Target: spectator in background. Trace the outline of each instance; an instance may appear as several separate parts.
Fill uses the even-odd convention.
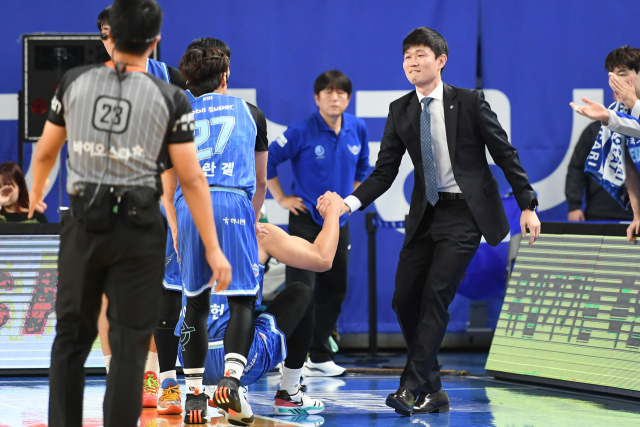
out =
[[[616,200],[597,182],[584,173],[585,163],[600,130],[601,122],[595,121],[588,126],[582,133],[577,143],[568,168],[565,187],[565,193],[568,205],[568,221],[578,222],[588,220],[633,220],[633,210],[624,210]],[[586,208],[582,211],[583,195],[586,199]]]
[[[601,125],[607,124],[597,121],[588,126],[583,132],[577,144],[568,169],[565,191],[569,209],[568,220],[573,221],[596,220],[633,220],[633,213],[631,209],[624,210],[616,200],[597,182],[589,178],[584,172],[586,161],[597,138]],[[640,49],[634,48],[627,45],[616,49],[610,52],[605,59],[605,68],[608,72],[610,86],[613,91],[615,101],[625,106],[631,114],[637,117],[640,113],[640,104],[638,100],[640,93]],[[584,214],[582,210],[582,196],[586,185],[586,206]],[[602,107],[606,112],[605,116],[608,117],[609,111]],[[578,112],[584,115],[581,107]],[[595,118],[587,114],[591,119]]]
[[[302,121],[293,124],[270,145],[267,171],[268,187],[274,199],[284,208],[290,210],[289,221],[289,231],[292,236],[297,236],[313,243],[320,232],[324,221],[316,208],[317,199],[327,191],[335,192],[344,197],[358,187],[368,174],[369,165],[368,130],[363,120],[345,112],[351,98],[352,83],[344,73],[332,69],[320,75],[315,81],[314,90],[318,111]],[[290,267],[286,267],[286,284],[300,282],[315,288],[316,308],[314,335],[309,358],[303,371],[304,376],[340,376],[346,373],[345,369],[335,364],[329,338],[335,328],[347,290],[347,273],[350,244],[350,236],[346,216],[340,218],[340,235],[338,249],[331,269],[323,274]],[[293,195],[285,196],[278,178],[277,165],[291,159],[294,177]]]
[[[28,219],[28,214],[30,205],[29,198],[29,192],[25,180],[23,172],[19,165],[11,161],[0,164],[0,216],[4,218],[3,222],[0,218],[0,222],[15,223],[25,222],[32,223],[48,223],[47,219],[43,213],[36,211],[32,219]],[[44,210],[44,208],[37,205],[36,210]]]

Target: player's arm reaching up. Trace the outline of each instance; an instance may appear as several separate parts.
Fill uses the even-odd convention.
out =
[[[322,196],[324,203],[320,212],[324,219],[323,228],[313,243],[298,237],[289,235],[279,227],[271,224],[263,224],[270,234],[258,234],[258,243],[260,260],[263,264],[270,255],[288,266],[319,272],[323,272],[331,268],[338,244],[340,229],[339,221],[340,213],[344,200],[336,193],[327,192]]]

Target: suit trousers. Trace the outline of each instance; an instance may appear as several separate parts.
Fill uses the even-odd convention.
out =
[[[137,425],[142,406],[142,378],[150,340],[157,322],[162,292],[166,238],[166,223],[159,209],[150,228],[141,229],[130,226],[122,214],[112,215],[109,230],[100,234],[87,231],[84,221],[72,218],[68,212],[63,215],[61,227],[56,312],[57,319],[56,334],[51,353],[49,412],[49,427],[82,427],[83,397],[85,378],[84,364],[97,335],[97,323],[103,291],[109,299],[107,314],[110,325],[109,338],[112,354],[103,406],[105,427],[132,427]]]
[[[338,245],[332,268],[326,272],[320,273],[290,267],[286,266],[286,285],[299,282],[315,289],[315,323],[312,343],[309,351],[311,362],[320,363],[333,360],[334,354],[328,341],[335,327],[341,312],[341,308],[347,292],[347,280],[350,244],[350,235],[348,221],[340,230]],[[323,228],[312,219],[310,213],[301,213],[297,215],[289,214],[289,234],[300,237],[312,243]]]
[[[422,392],[428,393],[438,391],[441,387],[437,355],[443,340],[449,319],[448,307],[453,300],[458,286],[470,261],[477,250],[482,236],[465,200],[438,201],[435,206],[428,205],[415,233],[411,240],[406,242],[400,253],[392,305],[398,319],[408,350],[408,359],[400,380],[400,385],[408,388],[416,397]]]

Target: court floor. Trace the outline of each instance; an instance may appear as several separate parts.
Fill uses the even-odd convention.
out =
[[[248,395],[256,416],[255,427],[311,426],[315,425],[356,427],[393,426],[495,426],[505,427],[526,426],[600,426],[615,427],[640,425],[640,404],[619,399],[500,381],[485,376],[453,377],[445,378],[444,386],[450,397],[452,409],[451,413],[401,417],[384,405],[385,396],[396,389],[398,379],[394,376],[354,375],[333,379],[305,379],[308,391],[313,397],[323,399],[326,410],[319,416],[275,417],[271,415],[271,406],[280,376],[271,374],[251,387]],[[47,377],[26,378],[6,377],[0,379],[0,427],[46,427],[48,390]],[[102,400],[105,384],[104,376],[87,377],[84,410],[84,426],[102,426]],[[154,409],[143,411],[140,427],[182,426],[181,416],[158,417]],[[212,418],[210,425],[227,426],[223,418]]]

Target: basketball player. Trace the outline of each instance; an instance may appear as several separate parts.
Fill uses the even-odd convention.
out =
[[[258,277],[259,272],[256,227],[256,215],[263,203],[266,192],[266,169],[268,146],[256,138],[258,131],[255,117],[244,100],[226,95],[229,72],[229,59],[220,49],[191,47],[181,59],[179,67],[187,82],[187,93],[195,113],[196,127],[195,143],[202,170],[209,182],[214,216],[219,218],[216,224],[224,254],[229,254],[233,270],[233,281],[223,295],[228,298],[230,316],[224,340],[226,376],[220,379],[217,387],[228,390],[228,399],[236,408],[241,405],[239,392],[240,381],[254,337],[253,310],[259,287]],[[163,174],[163,183],[167,199],[176,188],[174,200],[183,291],[186,299],[181,338],[187,394],[185,405],[185,424],[207,422],[207,398],[203,391],[202,380],[208,347],[207,321],[211,302],[211,290],[204,278],[207,272],[202,243],[196,232],[191,214],[185,204],[180,186],[170,174]],[[172,216],[173,206],[165,205],[168,217]]]
[[[241,381],[244,387],[255,382],[284,360],[283,374],[280,389],[275,395],[274,415],[313,415],[324,411],[324,406],[321,401],[308,397],[299,383],[304,363],[312,341],[314,325],[314,292],[300,282],[289,286],[274,299],[265,312],[255,320],[255,335]],[[328,207],[320,212],[324,218],[323,228],[313,243],[288,234],[279,227],[271,224],[263,224],[268,234],[258,233],[259,273],[260,290],[255,305],[256,309],[261,303],[264,265],[270,256],[287,265],[319,272],[327,271],[331,268],[338,244],[340,231],[339,221],[342,198],[335,193],[328,192],[322,197],[328,199]],[[216,294],[211,296],[211,308],[208,319],[209,347],[203,380],[205,384],[215,384],[224,376],[225,354],[222,343],[229,319],[228,301],[225,296]],[[225,400],[225,389],[217,389],[209,403],[219,408],[229,422],[236,425],[249,425],[254,421],[250,405],[240,388],[241,408],[234,408]]]

